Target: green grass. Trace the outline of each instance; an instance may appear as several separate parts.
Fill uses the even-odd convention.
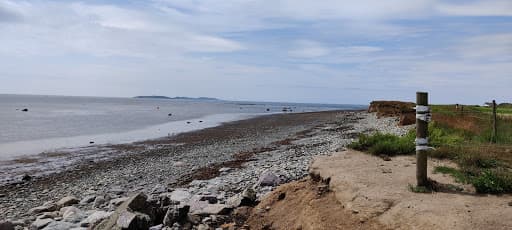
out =
[[[415,151],[414,136],[410,135],[409,134],[403,137],[399,137],[394,135],[388,134],[376,133],[372,135],[366,135],[364,134],[360,136],[358,141],[349,144],[349,148],[351,148],[362,151],[366,151],[372,154],[377,155],[386,155],[390,156],[399,155],[403,155],[412,153]]]
[[[498,109],[499,116],[498,123],[498,136],[497,143],[490,143],[492,134],[490,108],[475,106],[464,106],[464,114],[451,105],[433,105],[432,107],[434,121],[429,124],[429,145],[436,148],[429,152],[429,156],[434,158],[447,159],[457,163],[458,168],[440,167],[435,168],[434,173],[441,173],[448,174],[454,177],[456,181],[461,183],[472,184],[478,193],[489,193],[493,194],[512,193],[512,116],[508,115],[512,113],[512,106],[503,106]],[[415,153],[415,129],[402,137],[387,134],[377,133],[370,135],[361,135],[359,140],[349,145],[349,148],[367,152],[376,155],[406,155]]]

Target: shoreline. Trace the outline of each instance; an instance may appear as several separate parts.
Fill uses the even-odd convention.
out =
[[[215,192],[219,193],[219,200],[225,199],[255,184],[262,173],[269,170],[279,176],[281,183],[297,180],[306,176],[309,160],[318,155],[327,154],[340,149],[362,132],[372,132],[379,129],[390,132],[397,132],[395,119],[376,120],[375,116],[362,111],[328,111],[322,112],[268,115],[245,120],[226,123],[220,126],[182,134],[169,138],[147,141],[142,143],[153,147],[140,152],[136,145],[124,146],[125,150],[136,152],[115,159],[84,164],[72,170],[54,174],[38,179],[15,185],[0,186],[0,202],[2,209],[0,219],[21,219],[28,223],[35,217],[26,211],[45,202],[69,195],[73,195],[81,198],[87,195],[101,196],[107,194],[112,198],[124,197],[140,191],[151,194],[158,186],[168,192],[182,186],[195,192],[204,191],[216,186]],[[273,186],[257,188],[259,196],[272,190]],[[93,208],[97,210],[109,210],[116,208],[108,206]],[[91,209],[91,204],[83,204],[80,208]]]
[[[108,160],[136,151],[143,151],[152,148],[151,144],[159,140],[164,139],[185,133],[198,131],[209,128],[221,126],[226,123],[234,122],[253,118],[261,116],[272,115],[271,113],[254,114],[246,113],[237,113],[235,114],[216,114],[190,119],[168,122],[139,129],[118,133],[100,134],[62,138],[57,138],[29,141],[14,142],[0,145],[5,152],[5,146],[31,145],[29,144],[35,142],[44,147],[55,143],[55,140],[60,140],[61,144],[65,143],[66,146],[57,147],[53,150],[36,151],[7,158],[4,156],[0,160],[0,185],[15,183],[19,183],[24,174],[33,177],[40,177],[66,170],[84,162],[95,162]],[[88,142],[94,140],[94,144],[84,145],[78,144]],[[24,149],[32,148],[35,146],[29,146]]]

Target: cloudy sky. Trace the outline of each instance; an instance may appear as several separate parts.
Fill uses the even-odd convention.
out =
[[[0,0],[0,93],[105,96],[163,95],[172,96],[205,96],[236,100],[348,103],[364,103],[376,99],[414,100],[416,90],[425,90],[431,92],[431,101],[435,103],[480,103],[494,98],[500,101],[512,101],[512,0],[385,0],[359,0],[355,1],[335,0],[134,0],[104,0],[82,1],[58,0]]]

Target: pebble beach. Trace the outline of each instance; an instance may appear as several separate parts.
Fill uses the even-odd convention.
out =
[[[243,224],[234,217],[241,207],[248,203],[256,203],[278,185],[302,179],[308,175],[308,167],[312,158],[319,155],[327,155],[340,150],[353,141],[362,133],[380,132],[404,135],[411,127],[398,127],[396,118],[380,118],[364,111],[328,111],[322,112],[268,115],[224,124],[220,126],[182,134],[176,136],[125,145],[123,154],[102,161],[82,162],[70,169],[20,182],[2,185],[0,189],[0,218],[15,229],[85,229],[89,228],[106,229],[118,226],[121,206],[139,199],[157,208],[145,218],[135,215],[125,224],[144,223],[152,229],[208,229],[243,228]],[[114,216],[118,220],[116,226],[107,224]],[[185,217],[181,217],[182,209],[186,209]]]

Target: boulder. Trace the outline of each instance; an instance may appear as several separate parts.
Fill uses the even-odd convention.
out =
[[[74,204],[78,204],[80,201],[79,199],[74,196],[66,196],[61,199],[56,203],[58,207],[63,207],[70,206]]]
[[[37,230],[41,229],[45,227],[52,222],[54,222],[54,220],[50,219],[36,219],[30,226],[30,230]]]
[[[29,211],[30,214],[36,214],[44,212],[50,212],[54,211],[58,209],[58,207],[55,203],[51,202],[47,202],[42,205],[31,209]]]
[[[111,216],[113,212],[97,211],[96,211],[90,215],[86,218],[80,222],[80,226],[83,227],[93,227],[95,226],[103,220]]]
[[[163,222],[164,226],[172,227],[174,223],[180,222],[186,219],[188,213],[190,209],[190,205],[176,205],[174,206],[170,206],[167,211],[164,218]]]
[[[94,201],[95,201],[96,197],[95,195],[89,195],[87,196],[86,196],[78,203],[82,205],[88,204]]]
[[[61,208],[60,212],[62,213],[62,221],[73,223],[77,223],[79,222],[86,217],[86,214],[84,212],[77,208],[72,206],[69,206]]]
[[[186,203],[187,202],[191,199],[193,195],[187,190],[183,189],[178,189],[172,192],[168,195],[171,201],[182,203]]]
[[[94,229],[103,230],[112,229],[116,230],[125,229],[148,229],[151,225],[154,217],[155,207],[151,206],[151,204],[147,202],[147,197],[144,193],[140,193],[131,197],[119,206],[110,216],[110,217],[100,222]]]
[[[96,196],[93,205],[94,208],[99,208],[104,204],[105,204],[107,200],[108,200],[106,196]]]
[[[109,203],[112,207],[116,207],[118,206],[130,198],[128,197],[119,197],[121,198],[116,198],[109,201]]]
[[[67,222],[59,221],[55,221],[50,223],[43,228],[43,230],[67,230],[72,229],[78,226],[75,226],[77,225]]]
[[[258,180],[258,185],[263,186],[277,186],[280,182],[280,180],[278,176],[273,173],[269,171],[264,171],[260,176]]]
[[[137,230],[140,229],[148,229],[151,225],[151,218],[147,215],[142,213],[126,211],[123,211],[119,216],[116,222],[117,227],[121,229]]]
[[[225,204],[209,204],[205,202],[201,202],[205,204],[201,205],[197,205],[191,206],[191,210],[190,211],[192,215],[196,215],[204,217],[204,216],[217,215],[225,215],[230,213],[232,209],[233,208]]]
[[[161,184],[158,184],[154,186],[151,190],[151,194],[158,194],[167,192],[167,187]]]
[[[12,222],[8,221],[0,221],[0,230],[15,230],[14,225]]]
[[[149,230],[162,230],[164,226],[162,225],[164,224],[158,224],[160,225],[156,225],[149,228]]]
[[[256,193],[253,189],[249,188],[248,188],[243,191],[243,192],[231,197],[227,200],[226,204],[234,208],[242,206],[252,206],[256,204],[257,196],[256,198]]]

